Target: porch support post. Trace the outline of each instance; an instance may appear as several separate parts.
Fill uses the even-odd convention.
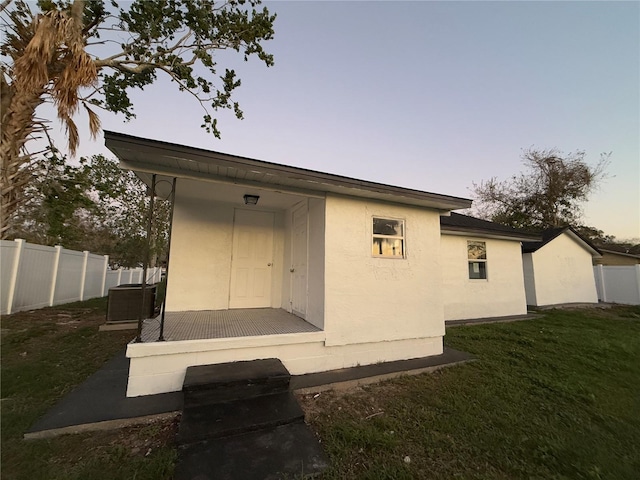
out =
[[[166,304],[166,301],[168,289],[169,269],[172,229],[174,214],[175,197],[176,187],[176,177],[174,177],[172,182],[171,199],[170,216],[168,237],[167,250],[167,259],[165,275],[165,289],[164,298],[161,307],[161,311],[160,332],[158,341],[165,341],[164,336],[164,328]]]
[[[152,221],[153,217],[156,182],[156,174],[153,174],[150,195],[150,201],[147,221],[146,244],[143,263],[143,268],[141,282],[142,298],[140,312],[138,319],[138,324],[136,340],[137,343],[142,342],[141,335],[143,321],[145,317],[146,304],[147,282],[146,278],[152,237]]]

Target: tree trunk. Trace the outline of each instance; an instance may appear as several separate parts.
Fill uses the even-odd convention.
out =
[[[3,105],[2,112],[2,130],[0,142],[0,160],[1,164],[0,185],[0,238],[6,239],[10,232],[14,215],[23,197],[25,188],[30,178],[30,173],[28,168],[31,158],[29,154],[24,150],[24,146],[30,134],[34,132],[35,109],[43,102],[44,90],[28,92],[15,91],[13,85],[9,86],[3,77],[2,82]]]

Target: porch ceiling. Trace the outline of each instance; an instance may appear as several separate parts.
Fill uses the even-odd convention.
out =
[[[123,167],[134,171],[149,184],[149,177],[155,173],[169,177],[183,177],[296,193],[304,195],[323,194],[328,192],[438,209],[445,211],[471,207],[471,200],[467,199],[398,187],[272,163],[159,141],[140,138],[113,132],[105,131],[105,144],[119,159]]]

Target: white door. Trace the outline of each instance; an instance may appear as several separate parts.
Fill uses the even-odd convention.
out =
[[[274,214],[270,212],[266,212],[236,209],[234,217],[233,243],[229,308],[258,308],[271,306],[271,286],[272,278]]]
[[[291,279],[292,283],[291,288],[291,307],[294,314],[305,319],[307,304],[307,208],[306,204],[293,211],[292,224],[292,246]]]

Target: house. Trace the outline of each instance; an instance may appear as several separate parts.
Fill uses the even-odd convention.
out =
[[[599,250],[603,256],[594,258],[594,265],[619,266],[637,265],[640,264],[640,255],[631,254],[617,251],[600,248]]]
[[[440,216],[472,205],[470,200],[365,181],[105,131],[106,146],[119,158],[122,167],[132,170],[160,196],[174,197],[165,309],[161,318],[145,322],[142,341],[128,344],[127,355],[131,359],[127,396],[135,396],[180,390],[187,366],[277,357],[293,375],[442,354],[445,329],[444,314],[443,249],[448,263],[454,256],[466,273],[469,259],[456,256],[458,240],[465,246],[468,231],[459,240],[452,232],[443,243],[440,233]],[[495,238],[485,231],[482,236],[468,237],[486,243],[488,286],[507,281],[497,276],[504,266],[494,255],[502,249],[513,255],[517,238]],[[495,309],[496,313],[511,311],[511,305]],[[513,304],[521,312],[520,297]],[[450,306],[450,312],[460,311],[460,306]]]
[[[542,241],[534,242],[525,242],[522,246],[525,287],[527,304],[533,306],[544,306],[571,303],[598,303],[598,298],[592,264],[594,258],[601,257],[601,252],[593,245],[570,226],[547,229],[542,234]]]
[[[452,212],[449,216],[440,216],[444,314],[445,321],[452,320],[525,315],[527,311],[527,305],[523,275],[521,242],[534,242],[540,240],[540,236],[528,233],[503,225]]]

